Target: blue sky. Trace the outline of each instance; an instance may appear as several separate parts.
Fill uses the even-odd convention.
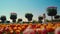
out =
[[[0,0],[0,17],[2,15],[6,15],[7,19],[9,19],[11,11],[12,12],[16,12],[18,16],[18,18],[22,18],[22,19],[26,20],[25,15],[25,13],[32,13],[34,15],[33,19],[37,19],[38,16],[44,14],[42,13],[46,13],[46,8],[50,6],[57,6],[58,8],[58,13],[60,16],[59,12],[60,14],[60,0]],[[46,15],[48,17],[45,17],[49,19],[51,18]]]

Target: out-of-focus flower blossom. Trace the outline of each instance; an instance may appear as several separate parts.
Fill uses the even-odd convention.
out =
[[[32,28],[31,30],[31,26],[29,26],[26,28],[27,29],[23,31],[23,34],[35,34],[35,32]]]
[[[59,27],[55,29],[55,34],[60,34],[60,27]]]

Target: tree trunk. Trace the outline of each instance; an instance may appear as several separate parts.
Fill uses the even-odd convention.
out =
[[[17,22],[16,21],[16,19],[13,19],[13,23]]]
[[[51,21],[53,24],[53,16],[51,16]]]
[[[6,22],[4,21],[6,20],[2,20],[2,23]]]

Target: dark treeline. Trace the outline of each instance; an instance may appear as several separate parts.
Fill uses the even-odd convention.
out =
[[[55,21],[59,21],[60,19],[60,15],[57,15],[57,7],[48,7],[46,13],[47,11],[47,15],[50,16],[51,16],[51,22]],[[46,15],[44,13],[43,16],[38,16],[38,21],[34,20],[32,21],[33,16],[35,16],[31,13],[26,13],[25,16],[26,19],[27,17],[28,22],[25,23],[29,23],[31,22],[31,21],[34,23],[38,23],[36,22],[42,23],[43,18],[45,21],[49,22],[50,21],[45,19],[46,17]],[[22,23],[23,20],[22,18],[18,18],[18,21],[16,21],[17,17],[17,13],[12,13],[10,14],[10,18],[14,24],[15,23],[17,22],[18,23]],[[4,15],[3,14],[0,18],[0,23],[10,23],[10,21],[6,20],[6,16]],[[54,20],[53,18],[54,16]],[[26,22],[23,22],[24,23]]]

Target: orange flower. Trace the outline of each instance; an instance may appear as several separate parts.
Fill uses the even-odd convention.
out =
[[[13,27],[13,30],[17,30],[17,27]]]
[[[36,27],[36,28],[40,28],[41,26],[41,24],[37,24]]]
[[[16,30],[16,32],[15,30],[16,34],[20,34],[20,30]]]
[[[20,27],[16,27],[19,29],[17,30],[22,30],[22,28]]]
[[[46,26],[46,28],[48,32],[52,32],[53,30],[52,26]]]
[[[25,27],[26,26],[22,26],[23,30]]]
[[[10,29],[10,33],[13,33],[15,31],[11,30]]]

